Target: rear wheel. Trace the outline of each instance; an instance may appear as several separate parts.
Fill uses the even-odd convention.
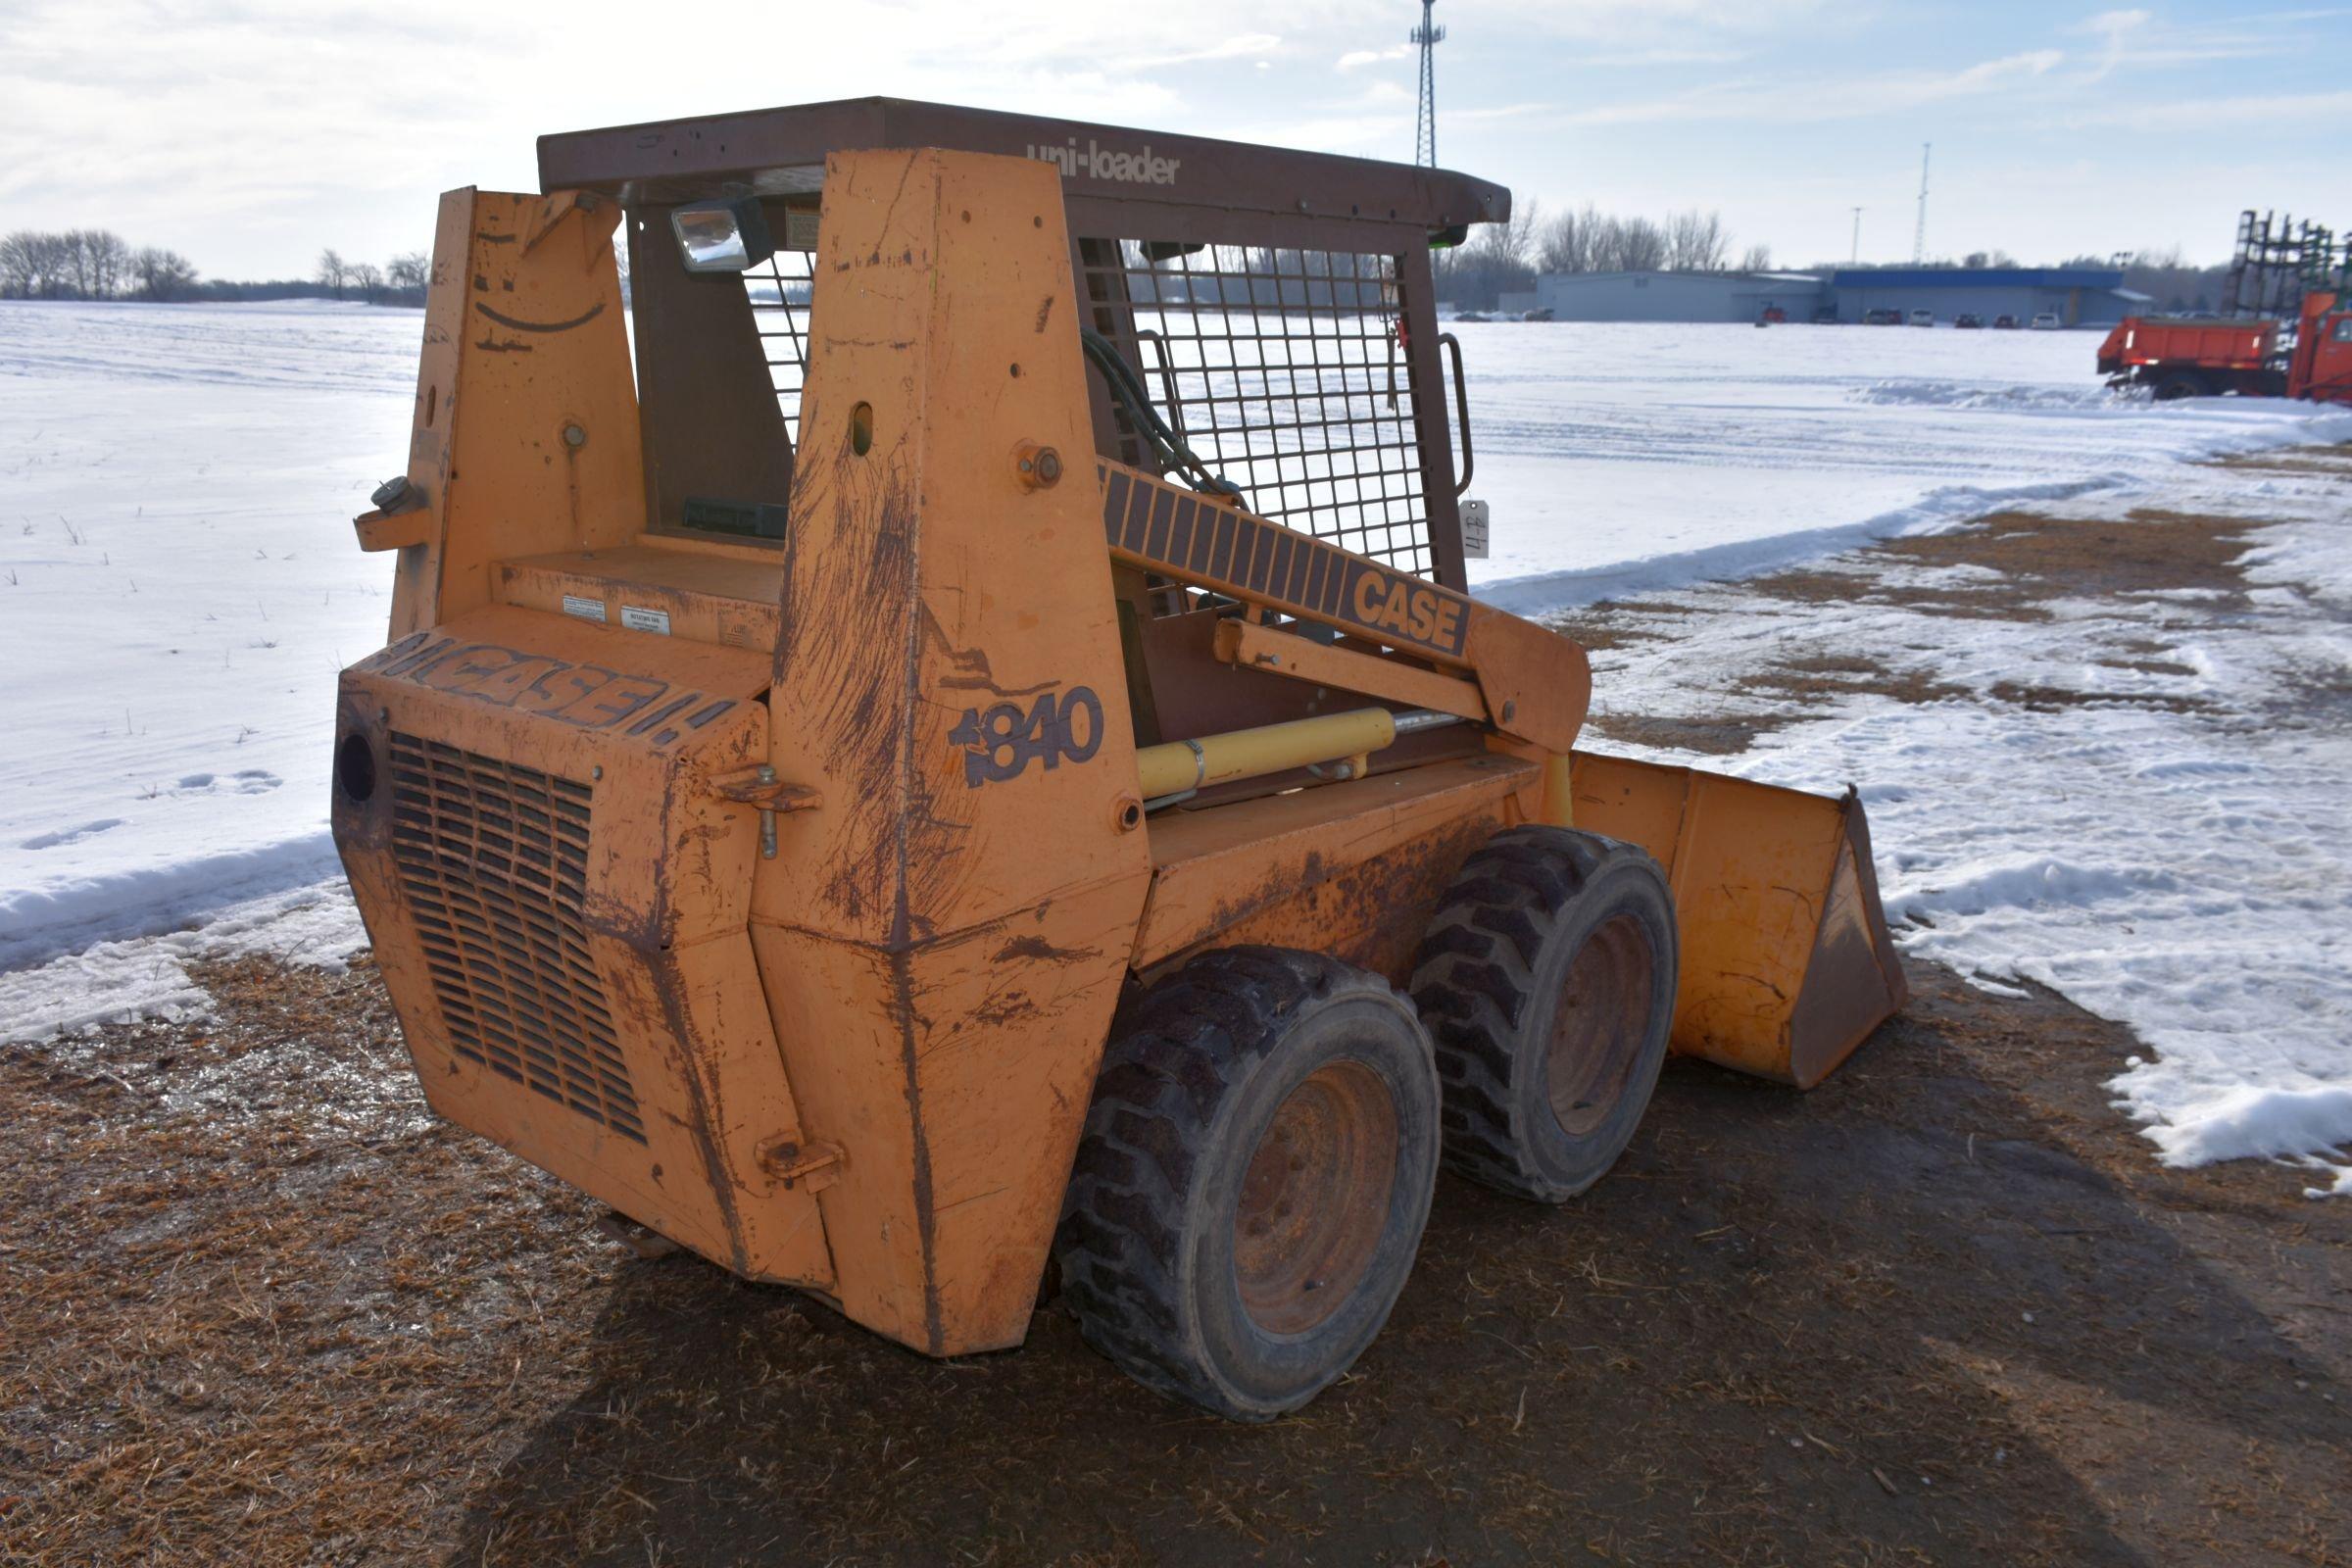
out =
[[[1300,1406],[1351,1365],[1384,1324],[1410,1271],[1430,1205],[1440,1152],[1439,1090],[1428,1040],[1408,1003],[1380,978],[1326,957],[1266,947],[1207,953],[1146,992],[1123,1017],[1097,1084],[1056,1241],[1063,1298],[1088,1341],[1147,1386],[1233,1418],[1261,1421]]]
[[[1614,1163],[1639,1126],[1666,1054],[1676,996],[1679,955],[1671,896],[1657,862],[1638,847],[1568,829],[1531,825],[1502,831],[1464,863],[1419,951],[1410,989],[1433,1040],[1445,1090],[1446,1162],[1480,1183],[1540,1201],[1561,1202],[1590,1187]]]
[[[2168,372],[2158,379],[2153,389],[2153,400],[2161,402],[2213,395],[2213,388],[2204,376],[2193,370],[2177,369]]]

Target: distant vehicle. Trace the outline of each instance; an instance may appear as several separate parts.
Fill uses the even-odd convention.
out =
[[[2352,405],[2352,258],[2327,231],[2306,223],[2300,236],[2273,236],[2270,217],[2244,212],[2228,290],[2229,309],[2223,317],[2127,318],[2110,332],[2098,351],[2097,367],[2113,386],[2144,386],[2160,401],[2228,394],[2297,398]]]
[[[2147,386],[2157,401],[2233,393],[2352,403],[2352,302],[2333,289],[2309,292],[2295,320],[2129,318],[2112,330],[2100,348],[2097,365],[2113,386]]]
[[[1788,319],[1786,310],[1778,305],[1770,305],[1763,309],[1760,319],[1762,323],[1771,324],[1783,323]]]
[[[1459,314],[1453,318],[1457,321],[1468,322],[1486,322],[1495,318],[1485,312],[1467,311]]]
[[[1524,312],[1520,319],[1531,322],[1549,322],[1555,319],[1555,309],[1550,307],[1540,307]]]
[[[1865,312],[1863,318],[1863,324],[1880,325],[1900,325],[1903,320],[1903,314],[1898,310],[1887,308],[1875,308]]]
[[[2057,313],[2044,311],[2034,316],[2031,325],[2034,330],[2056,330],[2061,328],[2063,323]]]
[[[2015,315],[2004,313],[1995,317],[1992,322],[1993,329],[2020,329],[2022,324]]]
[[[1956,316],[1953,326],[1958,329],[1982,329],[1984,325],[1983,318],[1975,313],[1963,313]]]
[[[1909,314],[1909,325],[1916,327],[1934,327],[1936,318],[1933,311],[1925,308],[1915,308]]]

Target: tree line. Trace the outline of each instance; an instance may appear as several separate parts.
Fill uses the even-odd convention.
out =
[[[1538,274],[1658,270],[1703,272],[1767,270],[1773,264],[1769,246],[1749,245],[1734,259],[1734,239],[1716,212],[1691,210],[1669,213],[1662,219],[1603,214],[1592,204],[1545,217],[1537,201],[1517,205],[1506,222],[1480,225],[1467,245],[1439,253],[1435,259],[1438,295],[1443,300],[1469,308],[1492,309],[1501,292],[1532,290]]]
[[[103,228],[58,231],[18,230],[0,239],[0,297],[27,299],[134,299],[168,301],[194,298],[197,270],[176,252],[151,247],[134,249],[120,236]]]
[[[422,304],[429,272],[429,259],[422,251],[402,254],[381,267],[366,262],[347,262],[333,249],[322,251],[312,278],[260,281],[205,280],[187,259],[169,249],[133,246],[109,229],[76,229],[57,231],[19,230],[0,238],[0,298],[46,300],[130,300],[160,302],[264,300],[290,298],[355,298],[372,304]]]
[[[368,262],[348,262],[333,248],[322,249],[314,271],[315,280],[337,300],[355,294],[367,303],[422,303],[430,269],[429,257],[418,251],[394,257],[383,268]]]

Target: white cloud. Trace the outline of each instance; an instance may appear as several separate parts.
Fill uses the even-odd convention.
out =
[[[1379,50],[1354,50],[1342,55],[1336,63],[1336,69],[1342,72],[1349,72],[1368,65],[1404,59],[1412,52],[1410,44],[1397,44]]]
[[[1840,79],[1783,82],[1744,81],[1711,84],[1659,98],[1597,105],[1561,116],[1564,123],[1593,125],[1689,121],[1739,121],[1765,123],[1793,123],[1862,118],[1902,112],[1948,100],[1986,95],[2046,75],[2064,60],[2063,52],[2044,48],[1983,62],[1955,72],[1893,72]]]
[[[2331,92],[2205,97],[2110,106],[2079,111],[2056,117],[2056,122],[2069,127],[2113,126],[2145,131],[2182,131],[2202,139],[2213,129],[2233,125],[2257,126],[2302,120],[2323,123],[2341,123],[2352,115],[2352,89]]]
[[[1114,69],[1122,71],[1139,71],[1177,65],[1268,55],[1281,50],[1283,40],[1280,36],[1266,33],[1247,33],[1226,38],[1219,42],[1205,47],[1161,54],[1127,57],[1114,62]]]

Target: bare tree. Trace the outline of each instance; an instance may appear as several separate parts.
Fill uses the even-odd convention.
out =
[[[387,279],[394,289],[422,291],[426,286],[429,270],[429,260],[423,252],[411,252],[392,258],[386,269]]]
[[[1537,248],[1541,270],[1546,272],[1579,273],[1594,270],[1595,244],[1605,220],[1590,202],[1580,212],[1563,212],[1554,216],[1541,230]]]
[[[49,236],[27,230],[18,230],[0,240],[0,297],[34,298],[42,294],[47,284]]]
[[[197,270],[186,259],[172,251],[150,247],[142,249],[132,257],[129,270],[135,281],[137,296],[148,301],[167,302],[187,298],[197,278]]]
[[[60,270],[65,288],[74,298],[89,298],[93,291],[92,256],[84,241],[84,230],[69,230],[58,236]]]
[[[1656,270],[1668,267],[1669,239],[1664,228],[1648,219],[1637,218],[1612,221],[1610,233],[1614,264],[1605,270]]]
[[[315,275],[318,281],[331,290],[335,298],[340,299],[351,274],[350,267],[334,249],[322,249],[318,261]]]
[[[80,237],[89,278],[89,298],[113,298],[124,291],[129,278],[131,252],[129,246],[118,235],[108,230],[83,230]]]
[[[1538,250],[1537,237],[1541,220],[1540,204],[1532,198],[1523,204],[1515,204],[1511,217],[1503,222],[1481,225],[1467,249],[1481,255],[1491,263],[1526,267],[1534,261]]]
[[[349,265],[347,276],[366,303],[377,303],[382,296],[385,280],[383,271],[373,264],[363,262]]]
[[[1669,215],[1665,224],[1667,270],[1683,271],[1707,271],[1723,270],[1730,242],[1717,213],[1701,213],[1695,210]]]
[[[1748,246],[1742,255],[1737,270],[1751,273],[1769,271],[1773,268],[1772,251],[1769,245],[1759,243]]]

